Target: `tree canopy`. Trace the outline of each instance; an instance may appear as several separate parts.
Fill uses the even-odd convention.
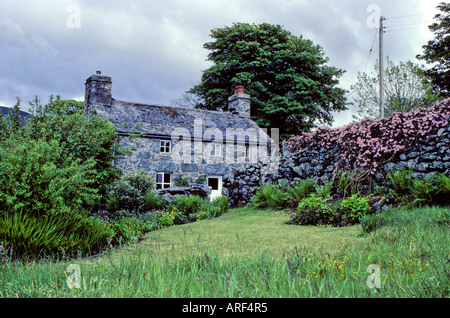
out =
[[[427,45],[423,46],[424,52],[422,55],[417,55],[417,58],[424,60],[433,67],[425,72],[426,76],[431,80],[435,89],[439,91],[442,96],[446,97],[450,97],[450,3],[441,2],[437,7],[442,13],[435,15],[436,22],[430,25],[429,28],[435,35],[435,39],[428,41]]]
[[[51,97],[48,104],[42,106],[37,97],[32,104],[32,116],[26,119],[23,125],[19,127],[16,116],[3,118],[3,128],[0,140],[0,212],[23,210],[37,215],[63,213],[86,213],[102,202],[112,182],[119,178],[121,170],[113,165],[113,161],[122,153],[118,143],[118,137],[115,127],[99,116],[91,116],[86,120],[83,111],[84,102],[66,101]],[[20,107],[18,102],[14,108],[16,115]]]
[[[345,90],[338,87],[338,79],[345,71],[328,65],[328,59],[325,55],[322,47],[300,36],[295,36],[280,26],[264,23],[259,25],[242,23],[235,23],[231,26],[213,29],[210,34],[214,41],[205,43],[204,47],[210,51],[207,59],[215,64],[203,72],[201,83],[193,87],[188,93],[195,94],[203,101],[195,107],[210,110],[227,110],[227,98],[232,94],[235,86],[243,84],[246,93],[251,94],[251,118],[262,128],[279,128],[281,138],[307,131],[319,124],[332,124],[333,120],[332,111],[346,110]]]
[[[423,67],[410,61],[395,63],[389,60],[387,66],[384,72],[384,94],[385,98],[384,111],[387,117],[395,112],[406,112],[424,106],[429,106],[434,102],[440,99],[439,94],[433,91],[432,86],[425,77]],[[354,113],[353,118],[357,119],[368,118],[376,118],[380,116],[379,101],[379,80],[378,69],[379,67],[378,62],[374,65],[374,72],[371,74],[358,72],[357,77],[357,82],[350,88],[356,95],[352,104],[355,105],[356,115]]]

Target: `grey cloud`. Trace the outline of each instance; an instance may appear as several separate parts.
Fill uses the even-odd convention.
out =
[[[297,36],[301,34],[324,48],[324,52],[330,59],[329,64],[347,70],[341,80],[342,86],[347,89],[355,81],[357,71],[363,71],[375,31],[367,27],[367,6],[372,3],[378,4],[385,15],[397,16],[417,13],[423,5],[422,1],[324,0],[307,1],[293,0],[229,0],[109,1],[102,0],[92,1],[43,1],[21,0],[13,2],[0,0],[0,104],[14,105],[16,95],[22,98],[24,107],[36,94],[45,102],[50,94],[61,94],[62,98],[84,97],[84,81],[98,69],[113,78],[113,95],[118,99],[165,104],[178,97],[200,80],[201,71],[210,66],[206,59],[208,53],[202,45],[209,40],[210,30],[237,22],[280,24]],[[401,60],[413,59],[419,48],[429,40],[422,36],[411,36],[411,33],[394,32],[386,36],[386,52],[392,59]],[[69,28],[66,23],[70,15],[67,9],[70,4],[78,4],[80,9],[80,28]],[[336,121],[342,123],[348,120],[349,114],[336,114]],[[377,51],[373,50],[371,64],[375,62]]]

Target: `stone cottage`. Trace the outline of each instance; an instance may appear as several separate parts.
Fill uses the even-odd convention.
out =
[[[182,178],[195,182],[199,177],[203,177],[212,189],[211,199],[223,193],[223,178],[232,176],[237,168],[251,164],[261,162],[276,170],[278,161],[278,135],[276,130],[271,131],[272,138],[250,118],[250,95],[245,94],[243,86],[237,86],[234,93],[228,100],[228,111],[213,111],[137,103],[117,100],[112,97],[111,91],[112,79],[98,72],[86,79],[85,102],[85,115],[89,116],[92,112],[107,117],[117,128],[123,146],[134,146],[133,154],[119,159],[116,164],[125,172],[143,170],[155,178],[157,189],[162,189],[174,186],[177,179]],[[131,133],[143,133],[138,138],[130,138]]]

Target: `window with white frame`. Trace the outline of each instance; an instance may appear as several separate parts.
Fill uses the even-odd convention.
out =
[[[160,143],[160,153],[170,153],[171,151],[171,141],[161,140]]]
[[[171,186],[171,174],[167,173],[157,173],[156,176],[156,187],[157,191],[159,189],[170,188]]]

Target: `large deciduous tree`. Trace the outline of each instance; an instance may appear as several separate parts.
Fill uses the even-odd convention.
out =
[[[332,111],[341,111],[346,109],[345,90],[338,87],[338,79],[345,71],[328,65],[328,59],[324,54],[322,47],[300,36],[295,36],[280,26],[265,23],[260,25],[241,23],[235,23],[231,26],[213,29],[210,34],[214,41],[205,43],[204,47],[210,51],[207,59],[215,64],[203,72],[201,83],[193,87],[188,93],[194,94],[203,101],[195,107],[210,110],[227,110],[227,98],[232,94],[235,86],[243,84],[246,93],[251,94],[251,117],[262,128],[279,128],[281,138],[307,131],[319,124],[332,124],[333,120]]]
[[[437,7],[442,13],[435,15],[436,22],[430,25],[429,28],[435,35],[435,39],[428,41],[427,45],[423,46],[424,52],[422,55],[417,55],[417,58],[421,59],[432,65],[432,68],[426,71],[426,75],[431,81],[435,89],[439,91],[442,96],[446,97],[450,97],[450,3],[441,2]]]

